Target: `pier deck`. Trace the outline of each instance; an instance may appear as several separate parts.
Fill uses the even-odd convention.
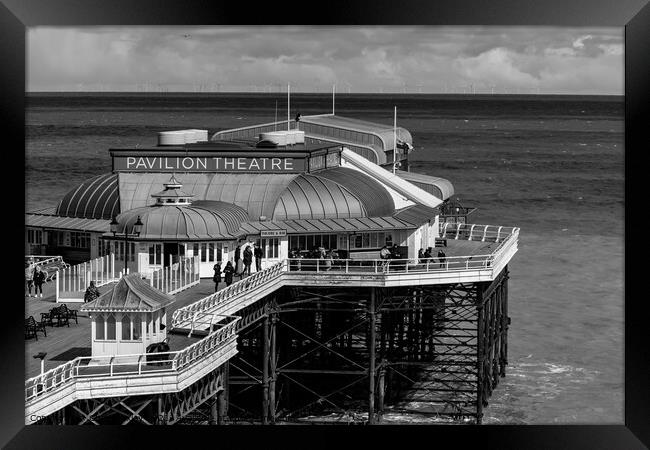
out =
[[[32,357],[38,352],[48,352],[45,361],[45,371],[51,369],[79,356],[91,356],[91,341],[90,320],[87,313],[78,312],[78,325],[72,320],[69,327],[46,326],[47,334],[46,338],[39,331],[38,340],[31,338],[25,341],[25,370],[26,380],[40,374],[40,360]],[[214,289],[214,283],[208,279],[204,279],[198,284],[174,296],[175,302],[168,307],[168,321],[167,326],[171,327],[171,316],[175,310],[191,303],[212,293]],[[54,289],[54,282],[49,282],[43,286],[43,298],[25,297],[25,309],[26,317],[33,315],[36,320],[40,320],[40,314],[62,304],[55,302]],[[198,341],[201,337],[192,337],[170,334],[169,339],[170,351],[180,350]],[[84,303],[66,303],[69,308],[79,310]],[[113,284],[99,287],[100,294],[106,292],[112,288]]]
[[[70,326],[57,327],[47,326],[47,338],[39,334],[38,341],[33,338],[26,340],[25,349],[26,379],[40,374],[40,361],[32,356],[40,352],[48,352],[44,362],[46,371],[75,358],[79,356],[91,356],[90,320],[87,313],[79,312],[77,325],[73,320]],[[168,329],[173,328],[171,323],[174,311],[208,296],[213,293],[214,285],[211,279],[202,279],[199,284],[175,295],[175,301],[168,309]],[[494,242],[486,242],[448,239],[448,246],[442,248],[447,257],[474,255],[490,255],[498,244]],[[54,282],[48,282],[43,287],[44,298],[25,297],[25,309],[26,317],[33,315],[36,320],[40,320],[40,314],[63,303],[55,303],[54,288]],[[170,351],[179,350],[196,342],[201,336],[188,337],[176,334],[169,334]],[[113,283],[99,288],[100,294],[112,289]],[[83,303],[67,303],[69,308],[78,310]],[[435,258],[439,249],[435,248],[433,253]],[[220,288],[226,285],[222,284]]]

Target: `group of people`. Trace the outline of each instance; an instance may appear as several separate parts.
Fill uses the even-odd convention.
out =
[[[335,261],[340,259],[340,255],[336,249],[327,250],[323,247],[315,247],[305,255],[296,247],[295,247],[289,251],[289,258],[296,261],[291,261],[292,269],[302,270],[302,268],[315,267],[316,263],[312,261],[304,262],[299,261],[299,259],[318,260],[323,260],[322,266],[319,262],[319,267],[322,267],[322,270],[330,270]]]
[[[418,253],[418,259],[420,264],[425,264],[434,261],[433,252],[433,247],[429,247],[425,250],[421,248]],[[437,255],[439,262],[441,268],[445,267],[446,255],[442,249],[440,249]]]
[[[39,265],[34,264],[33,260],[29,260],[31,261],[25,262],[25,268],[26,296],[31,297],[32,295],[32,287],[34,287],[34,297],[43,297],[42,286],[46,279],[46,274]]]
[[[227,287],[231,285],[235,275],[239,275],[240,279],[251,274],[251,266],[254,258],[255,264],[255,270],[260,271],[262,267],[263,250],[258,246],[253,243],[243,245],[245,246],[243,252],[240,244],[235,248],[234,263],[228,261],[222,271],[220,262],[216,263],[213,268],[214,271],[213,280],[215,284],[215,293],[218,289],[219,285],[222,281],[222,274]]]
[[[399,248],[397,244],[392,244],[394,245],[390,248],[386,245],[384,245],[380,251],[380,259],[402,259],[402,256]]]

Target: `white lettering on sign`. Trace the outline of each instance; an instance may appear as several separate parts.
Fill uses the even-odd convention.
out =
[[[305,158],[255,157],[194,157],[190,156],[182,157],[142,156],[130,156],[126,157],[114,156],[113,161],[114,169],[118,171],[123,170],[129,171],[144,172],[150,171],[155,172],[175,171],[198,172],[217,172],[221,171],[232,172],[300,172],[306,170],[306,162]]]

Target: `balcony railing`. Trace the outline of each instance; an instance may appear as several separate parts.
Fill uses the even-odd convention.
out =
[[[25,402],[53,391],[78,379],[97,378],[109,378],[127,376],[149,376],[153,374],[176,374],[192,365],[230,341],[236,333],[236,323],[240,317],[230,316],[231,320],[199,341],[179,351],[90,357],[79,357],[29,379],[25,383]]]
[[[519,228],[484,225],[447,224],[441,227],[448,239],[457,239],[498,243],[497,247],[489,254],[482,254],[463,256],[432,257],[425,260],[409,259],[330,259],[292,258],[286,259],[265,270],[254,274],[222,290],[175,311],[172,317],[172,328],[190,328],[190,333],[196,329],[205,329],[214,323],[214,313],[237,296],[247,293],[252,296],[255,289],[264,287],[267,283],[281,278],[284,274],[312,276],[316,274],[320,276],[347,274],[366,275],[373,274],[386,277],[403,274],[423,274],[466,273],[474,271],[500,269],[505,256],[517,243]]]
[[[215,293],[184,307],[177,309],[172,316],[172,327],[181,327],[181,324],[190,323],[189,329],[194,329],[193,323],[199,320],[203,321],[205,312],[218,307],[226,301],[237,295],[250,291],[265,284],[281,275],[284,270],[285,265],[285,261],[281,261],[262,271],[253,274]]]

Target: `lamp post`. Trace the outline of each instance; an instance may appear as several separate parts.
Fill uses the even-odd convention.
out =
[[[41,375],[43,375],[44,371],[44,359],[47,354],[47,352],[40,352],[37,354],[32,356],[36,359],[40,359],[41,363]]]
[[[132,229],[130,234],[128,233],[127,224],[124,225],[124,229],[123,233],[125,245],[124,262],[124,270],[123,274],[126,275],[127,270],[128,252],[128,237],[138,237],[142,229],[143,224],[141,220],[140,216],[138,216],[136,222],[133,224]],[[119,222],[117,220],[115,215],[110,223],[110,230],[116,238],[118,234],[122,235],[118,231]]]

